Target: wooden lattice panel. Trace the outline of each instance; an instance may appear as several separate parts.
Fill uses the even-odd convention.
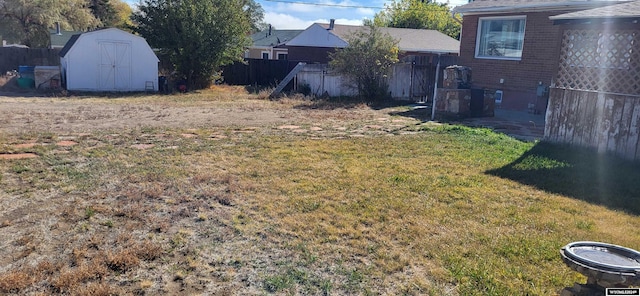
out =
[[[564,30],[562,45],[560,56],[558,76],[556,78],[555,85],[561,88],[616,93],[623,94],[640,95],[640,30]]]

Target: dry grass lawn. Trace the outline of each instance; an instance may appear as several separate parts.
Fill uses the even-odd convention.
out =
[[[296,97],[271,102],[233,87],[186,95],[162,96],[31,98],[0,97],[0,154],[34,153],[38,157],[0,160],[0,294],[13,295],[264,295],[552,295],[584,278],[561,263],[559,248],[572,241],[595,240],[640,249],[639,166],[585,151],[539,143],[526,143],[488,130],[434,123],[397,115],[404,107],[372,108],[360,103],[311,101]]]

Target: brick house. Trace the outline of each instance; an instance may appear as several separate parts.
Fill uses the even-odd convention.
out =
[[[621,3],[627,1],[585,0],[570,1],[562,0],[478,0],[456,7],[452,10],[462,15],[462,30],[460,44],[459,64],[471,67],[473,87],[502,92],[501,109],[526,110],[534,106],[538,110],[544,110],[546,89],[552,82],[558,71],[558,65],[562,35],[561,27],[554,25],[550,17],[563,14]]]

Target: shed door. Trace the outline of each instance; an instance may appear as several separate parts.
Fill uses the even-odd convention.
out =
[[[99,90],[120,91],[129,90],[131,79],[131,44],[124,42],[99,42],[101,61],[99,67],[100,71],[99,76]]]

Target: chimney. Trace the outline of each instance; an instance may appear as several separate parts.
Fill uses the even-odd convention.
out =
[[[272,32],[272,26],[273,25],[269,24],[269,28],[268,35],[270,36]]]
[[[60,36],[61,34],[62,36],[60,26],[59,22],[54,23],[56,24],[56,35]]]
[[[328,30],[333,30],[334,28],[335,23],[335,19],[330,19],[330,22]]]

